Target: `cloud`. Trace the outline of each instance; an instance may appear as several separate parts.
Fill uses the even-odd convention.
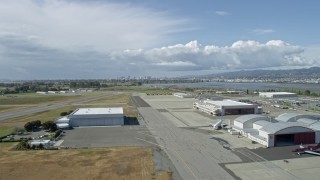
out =
[[[106,1],[77,1],[33,0],[2,0],[0,3],[0,34],[15,34],[36,39],[39,43],[56,48],[62,48],[71,50],[85,48],[105,50],[128,48],[138,48],[153,47],[170,38],[173,33],[192,30],[192,27],[185,27],[189,20],[175,17],[167,13],[127,3],[118,3]]]
[[[72,52],[43,45],[35,39],[17,35],[0,35],[0,77],[12,79],[50,79],[111,78],[122,76],[142,76],[146,75],[157,76],[171,76],[192,75],[207,73],[213,73],[219,70],[231,70],[252,69],[282,67],[295,66],[305,67],[312,66],[319,66],[319,53],[313,52],[312,58],[310,56],[305,56],[303,47],[290,44],[280,40],[272,40],[265,43],[250,40],[246,41],[237,41],[228,46],[208,45],[202,45],[197,40],[184,44],[179,44],[157,48],[141,49],[113,50],[101,52],[96,50],[88,49]]]
[[[251,31],[253,32],[252,33],[259,35],[268,34],[273,33],[276,31],[272,29],[255,29]]]
[[[202,45],[196,40],[183,44],[176,44],[160,47],[165,42],[174,37],[174,33],[192,29],[194,27],[185,27],[188,23],[187,19],[177,18],[171,15],[131,4],[112,3],[108,1],[64,1],[42,0],[1,0],[0,5],[0,78],[11,79],[47,79],[114,78],[120,76],[142,76],[146,75],[157,76],[178,76],[188,74],[199,74],[205,72],[213,73],[217,70],[233,70],[296,66],[320,65],[319,48],[315,48],[307,54],[304,53],[305,48],[287,43],[280,40],[272,40],[265,43],[251,40],[245,41],[237,41],[227,46],[211,45]],[[226,15],[230,13],[220,11],[220,15]]]
[[[215,15],[216,14],[220,16],[224,16],[231,15],[231,13],[224,11],[215,11]]]

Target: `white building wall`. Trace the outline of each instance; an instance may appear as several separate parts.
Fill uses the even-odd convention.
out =
[[[315,141],[316,143],[320,143],[320,131],[316,131],[315,134]]]
[[[119,125],[123,125],[124,123],[124,119],[122,118],[116,117],[112,118],[108,117],[109,118],[98,118],[82,119],[84,118],[78,119],[71,119],[70,121],[70,125],[74,127],[83,126],[106,126]]]
[[[268,135],[267,140],[268,144],[267,142],[267,147],[274,147],[274,135],[270,134],[271,135]]]
[[[253,129],[261,129],[263,126],[253,123]]]
[[[234,122],[234,126],[238,127],[239,128],[243,129],[243,124],[241,122],[235,121]]]

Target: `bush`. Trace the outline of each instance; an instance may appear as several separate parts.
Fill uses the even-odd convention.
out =
[[[28,143],[26,142],[28,141],[20,141],[20,143],[16,146],[16,150],[26,150],[30,149],[30,147]]]
[[[68,115],[68,112],[62,112],[61,111],[60,116],[64,116]]]
[[[56,138],[60,135],[62,131],[61,130],[57,130],[55,133],[54,138]]]

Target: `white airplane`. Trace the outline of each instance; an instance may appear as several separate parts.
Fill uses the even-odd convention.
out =
[[[296,152],[298,155],[305,154],[309,154],[313,155],[320,156],[320,152],[319,151],[315,151],[320,148],[320,144],[319,144],[315,146],[311,146],[305,147],[301,144],[298,149],[296,149],[292,152]]]
[[[225,124],[222,123],[222,120],[219,120],[218,122],[214,124],[210,124],[209,126],[215,128],[213,129],[217,129],[217,130],[222,128]]]

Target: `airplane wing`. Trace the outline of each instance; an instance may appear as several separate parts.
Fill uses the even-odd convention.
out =
[[[315,155],[320,156],[320,153],[313,151],[312,151],[306,150],[308,151],[304,151],[304,153]]]

